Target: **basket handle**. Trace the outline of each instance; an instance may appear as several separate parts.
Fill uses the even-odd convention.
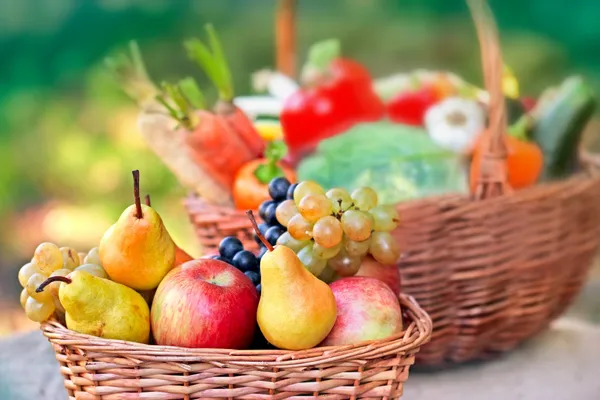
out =
[[[467,0],[476,29],[481,51],[481,59],[486,89],[489,95],[488,113],[489,117],[487,130],[484,137],[487,142],[483,151],[475,194],[475,199],[481,199],[493,197],[507,193],[512,190],[508,184],[506,162],[507,148],[504,140],[507,130],[506,110],[502,88],[502,79],[503,63],[496,24],[486,0]]]
[[[295,78],[296,72],[295,70],[296,56],[296,0],[278,0],[275,20],[276,62],[276,67],[277,71],[291,78]]]

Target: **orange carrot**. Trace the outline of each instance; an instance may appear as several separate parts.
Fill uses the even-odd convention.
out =
[[[235,133],[245,144],[252,154],[256,157],[261,157],[265,150],[265,143],[260,135],[246,114],[240,109],[233,104],[222,101],[219,101],[216,107],[216,113],[224,118]]]
[[[208,111],[200,110],[193,113],[199,121],[193,130],[187,136],[186,141],[192,153],[193,159],[199,164],[206,168],[216,180],[230,188],[232,187],[237,171],[246,163],[254,158],[251,152],[239,138],[232,131],[224,118]]]

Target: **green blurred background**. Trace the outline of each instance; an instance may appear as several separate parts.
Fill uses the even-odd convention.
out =
[[[4,0],[0,2],[0,184],[0,302],[9,300],[18,307],[19,285],[16,278],[18,268],[29,259],[38,242],[49,241],[83,251],[95,246],[104,231],[132,201],[130,170],[141,169],[142,193],[149,193],[175,239],[193,255],[201,254],[180,202],[185,191],[143,142],[136,128],[136,107],[121,91],[102,66],[104,57],[126,49],[128,40],[138,40],[152,78],[173,80],[191,74],[204,84],[206,80],[184,54],[182,41],[191,36],[202,35],[205,22],[212,22],[219,31],[233,70],[238,95],[250,92],[250,72],[274,65],[274,0],[102,0]],[[300,62],[312,42],[332,36],[341,39],[345,55],[361,61],[378,77],[415,68],[448,69],[479,85],[481,81],[478,46],[464,0],[350,0],[342,1],[298,0],[298,46]],[[600,90],[600,23],[600,3],[596,0],[490,0],[499,23],[506,62],[515,70],[524,95],[534,95],[571,74],[582,74]]]

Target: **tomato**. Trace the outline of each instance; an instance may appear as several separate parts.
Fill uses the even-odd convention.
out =
[[[441,94],[438,88],[431,86],[424,86],[418,89],[399,93],[390,100],[387,105],[387,114],[391,121],[408,125],[419,126],[424,126],[424,118],[427,111],[431,106],[437,103],[440,99]]]
[[[232,190],[235,207],[241,210],[257,210],[261,203],[270,199],[268,188],[268,183],[263,183],[256,177],[255,172],[259,166],[268,164],[269,160],[264,158],[251,161],[243,166],[237,173]],[[286,178],[293,183],[297,180],[294,170],[282,163],[278,163],[278,167],[282,170]]]

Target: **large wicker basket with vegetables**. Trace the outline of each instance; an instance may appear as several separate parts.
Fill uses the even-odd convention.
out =
[[[260,116],[252,124],[231,102],[242,105],[247,98],[233,98],[223,54],[213,34],[212,50],[198,42],[188,43],[188,52],[220,88],[221,104],[210,117],[193,117],[203,102],[191,80],[163,88],[163,103],[181,125],[178,130],[152,99],[159,91],[149,84],[142,67],[135,73],[143,81],[126,80],[142,106],[141,129],[148,141],[187,186],[198,189],[184,202],[206,253],[216,251],[221,236],[235,234],[254,252],[259,246],[243,210],[257,208],[264,222],[261,228],[271,241],[295,241],[300,259],[310,267],[320,264],[312,246],[314,239],[294,234],[299,224],[285,218],[288,202],[296,199],[293,187],[287,196],[276,193],[282,176],[335,189],[326,195],[367,216],[376,228],[381,218],[400,216],[401,223],[391,233],[396,240],[391,244],[383,233],[377,233],[376,243],[346,243],[324,271],[332,281],[342,276],[368,274],[372,264],[399,265],[403,291],[415,297],[433,318],[434,331],[431,342],[423,347],[417,361],[431,366],[477,359],[509,350],[543,329],[567,308],[579,291],[600,243],[600,178],[593,173],[593,158],[580,148],[581,137],[597,103],[582,78],[573,77],[543,93],[537,100],[519,99],[514,78],[503,63],[494,21],[484,1],[469,1],[481,45],[485,90],[477,89],[452,73],[420,71],[373,82],[367,70],[355,61],[340,57],[337,41],[329,40],[312,47],[302,75],[305,86],[295,89],[284,76],[276,74],[267,84],[272,94],[256,98],[280,117],[269,125],[281,128],[284,145],[268,136],[264,152],[259,144]],[[400,248],[400,260],[377,257],[378,248]],[[361,188],[367,186],[373,188],[381,205],[372,209]],[[235,143],[250,139],[255,145],[237,149],[216,141],[224,136]],[[361,249],[372,254],[358,266],[355,256]],[[239,120],[228,130],[223,130],[232,114]],[[246,106],[246,114],[261,114]]]

